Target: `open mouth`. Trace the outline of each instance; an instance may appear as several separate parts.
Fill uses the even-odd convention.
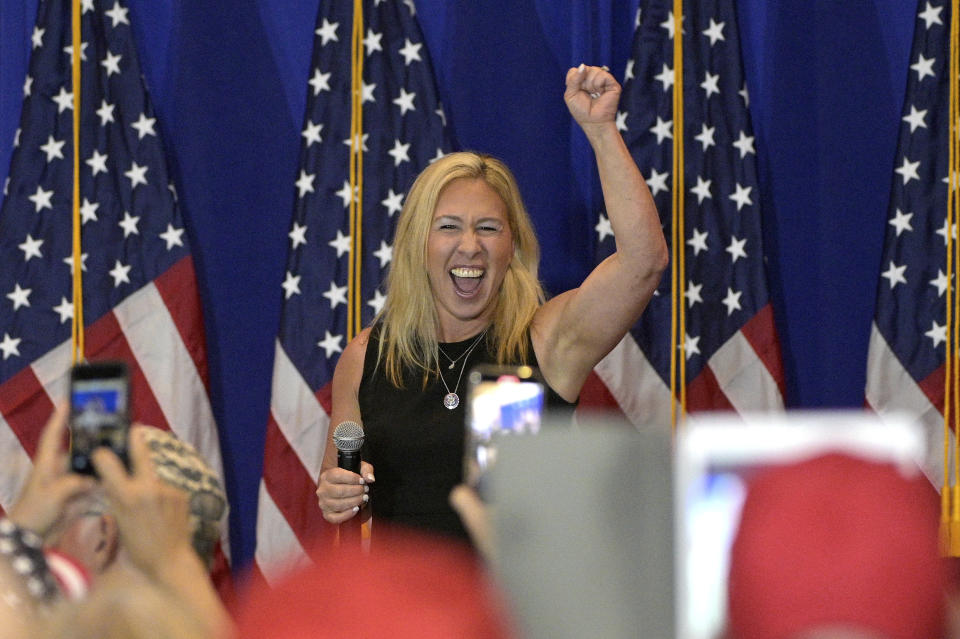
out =
[[[485,274],[485,270],[478,267],[457,267],[450,270],[451,279],[456,292],[462,297],[472,297],[478,292],[481,282]]]

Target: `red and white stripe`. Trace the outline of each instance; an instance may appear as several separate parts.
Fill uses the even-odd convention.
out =
[[[59,585],[61,591],[68,600],[75,601],[82,599],[86,596],[90,586],[91,578],[85,567],[74,558],[54,550],[46,550],[44,554],[50,571]]]
[[[687,388],[687,407],[690,412],[713,410],[733,410],[740,413],[783,409],[784,400],[782,364],[771,309],[768,304],[716,351],[707,364]],[[581,394],[580,406],[583,412],[599,409],[619,411],[633,424],[639,427],[670,428],[670,389],[629,334],[595,368],[596,378],[588,381]]]
[[[918,383],[903,366],[874,323],[871,332],[867,365],[866,404],[882,417],[891,414],[908,415],[916,420],[923,427],[926,444],[926,454],[922,464],[924,473],[934,486],[939,487],[943,484],[944,418],[942,412],[945,377],[944,366],[940,367],[925,379]],[[954,453],[954,438],[951,432],[948,443],[951,460]]]
[[[263,474],[260,484],[255,558],[258,570],[269,583],[273,583],[285,571],[308,560],[308,548],[323,541],[324,535],[333,535],[333,528],[324,521],[318,506],[315,492],[329,426],[329,385],[316,394],[312,391],[277,340],[271,395],[271,407],[265,445]]]

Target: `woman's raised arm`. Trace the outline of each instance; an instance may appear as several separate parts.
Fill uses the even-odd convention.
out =
[[[668,253],[655,203],[640,172],[616,126],[616,116],[621,87],[606,69],[582,66],[568,70],[564,97],[571,114],[584,132],[595,154],[607,215],[615,238],[616,252],[599,264],[579,287],[551,299],[538,312],[533,325],[533,340],[543,374],[554,389],[568,400],[575,399],[589,372],[619,341],[637,320],[652,296],[668,263]]]

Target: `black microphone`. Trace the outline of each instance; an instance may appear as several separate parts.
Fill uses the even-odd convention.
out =
[[[364,442],[365,435],[362,427],[354,421],[344,421],[336,426],[333,436],[333,440],[338,452],[338,467],[360,474],[361,457],[360,450]],[[348,547],[356,550],[361,548],[362,540],[360,517],[355,516],[339,525],[338,544],[342,547]]]
[[[334,444],[338,451],[338,466],[360,475],[360,467],[361,457],[360,450],[364,442],[365,437],[363,429],[360,425],[353,421],[344,421],[336,426],[333,436]]]

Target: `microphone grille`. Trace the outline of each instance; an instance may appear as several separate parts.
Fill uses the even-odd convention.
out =
[[[333,434],[334,444],[339,451],[350,452],[359,450],[363,446],[365,435],[363,429],[360,425],[352,421],[345,421],[337,425]]]

